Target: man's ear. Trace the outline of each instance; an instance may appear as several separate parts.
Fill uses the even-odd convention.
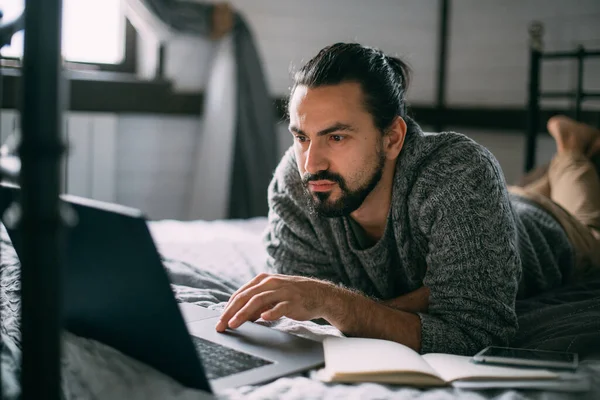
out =
[[[386,158],[391,160],[395,160],[398,156],[403,146],[406,135],[407,127],[406,123],[402,117],[397,116],[392,122],[385,134],[384,139],[384,150],[386,154]]]

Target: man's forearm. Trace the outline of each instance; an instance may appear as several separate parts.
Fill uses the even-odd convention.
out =
[[[422,287],[411,292],[393,299],[382,301],[381,303],[393,308],[412,313],[422,312],[424,313],[428,312],[430,289],[423,285]]]
[[[392,308],[383,304],[379,303],[357,293],[342,288],[336,287],[326,301],[324,319],[348,336],[355,336],[391,340],[406,345],[419,353],[421,345],[421,323],[418,315],[408,312]]]

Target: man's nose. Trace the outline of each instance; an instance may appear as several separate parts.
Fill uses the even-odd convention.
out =
[[[305,169],[307,173],[315,174],[321,171],[327,170],[329,168],[329,164],[326,157],[324,149],[313,141],[312,141],[306,153],[305,164]]]

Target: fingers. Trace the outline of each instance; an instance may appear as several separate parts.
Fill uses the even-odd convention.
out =
[[[268,304],[268,305],[258,310],[252,315],[248,318],[248,321],[253,322],[254,322],[258,319],[261,318],[262,313],[274,307],[277,304]]]
[[[263,294],[272,292],[260,286],[260,283],[255,286],[251,287],[231,298],[224,311],[216,327],[218,332],[224,332],[227,327],[234,328],[231,323],[231,319],[244,307],[251,302],[256,308],[250,310],[246,309],[247,315],[244,314],[246,319],[237,325],[236,327],[248,320],[255,314],[259,312],[261,308],[267,307],[269,303],[258,303],[253,299],[257,297],[260,299],[264,299]]]
[[[288,300],[283,302],[279,303],[272,308],[268,310],[261,313],[260,317],[266,321],[272,321],[277,320],[285,316],[288,311],[289,311],[291,303]]]
[[[276,279],[280,276],[275,274],[261,273],[255,277],[247,283],[242,286],[232,294],[226,306],[227,309],[230,305],[240,294],[245,292],[252,288],[257,286],[262,283],[263,284],[268,284],[269,289],[280,280]]]
[[[244,296],[239,296],[231,306],[231,308],[224,313],[216,327],[218,332],[222,332],[228,327],[232,329],[236,329],[245,322],[250,320],[252,316],[267,308],[271,307],[271,305],[278,303],[279,294],[274,289],[253,295],[248,301]]]
[[[251,316],[264,309],[269,308],[278,303],[281,299],[279,293],[275,291],[268,291],[256,295],[232,317],[228,324],[231,329],[236,329],[251,318]]]
[[[247,321],[254,321],[264,312],[270,309],[281,301],[290,294],[286,287],[293,281],[292,277],[262,273],[238,289],[230,298],[215,329],[219,332],[223,332],[228,328],[235,329]]]
[[[235,291],[230,298],[227,305],[229,305],[236,296],[248,289],[258,284],[267,278],[272,275],[270,275],[265,273],[261,273],[255,277]]]
[[[229,320],[251,297],[255,293],[252,293],[251,289],[256,288],[258,285],[271,276],[271,275],[265,273],[261,273],[234,292],[234,293],[230,298],[219,321],[216,326],[216,331],[222,332],[226,330]],[[242,294],[245,297],[240,304],[240,297]]]

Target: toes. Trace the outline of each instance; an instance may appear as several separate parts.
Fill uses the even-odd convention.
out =
[[[563,115],[555,115],[548,120],[547,124],[547,128],[549,132],[555,137],[561,132],[565,131],[569,125],[572,125],[575,121]]]

